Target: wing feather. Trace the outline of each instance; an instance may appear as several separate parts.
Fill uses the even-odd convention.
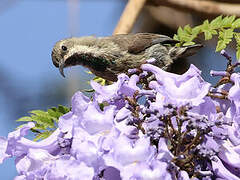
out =
[[[136,34],[131,34],[125,35],[119,34],[121,35],[115,35],[110,37],[112,41],[115,41],[113,42],[119,45],[119,46],[122,50],[126,50],[130,53],[133,54],[137,54],[143,51],[151,46],[156,44],[160,44],[164,45],[167,44],[174,45],[180,41],[178,41],[173,39],[167,36],[163,35],[156,34],[150,33],[138,33]]]

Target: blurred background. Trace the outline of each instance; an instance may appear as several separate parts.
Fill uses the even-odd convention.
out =
[[[125,7],[127,0],[1,0],[0,3],[0,95],[0,107],[1,111],[0,116],[0,136],[5,136],[20,124],[15,122],[16,119],[26,115],[30,111],[36,109],[46,110],[46,109],[59,104],[70,106],[71,97],[76,91],[90,88],[88,82],[93,76],[88,74],[86,69],[80,66],[65,70],[66,78],[63,78],[52,64],[51,57],[51,51],[54,44],[59,40],[73,36],[84,36],[88,35],[103,36],[111,35]],[[178,26],[182,26],[186,24],[196,25],[201,23],[206,18],[213,19],[216,15],[210,15],[180,11],[166,7],[152,6],[146,6],[141,12],[134,27],[133,32],[152,32],[164,34],[171,36],[176,32]],[[215,53],[216,40],[212,40],[207,43],[198,54],[189,59],[187,63],[192,63],[202,70],[204,79],[213,83],[217,80],[209,76],[210,69],[219,70],[223,70],[226,63],[219,53]],[[14,159],[10,159],[0,165],[0,179],[9,180],[14,178],[17,174],[15,168]],[[234,49],[229,49],[228,51],[234,56]]]

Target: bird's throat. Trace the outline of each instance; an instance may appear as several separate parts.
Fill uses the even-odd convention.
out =
[[[94,69],[96,71],[105,71],[109,64],[109,62],[105,59],[101,57],[96,57],[90,54],[77,54],[77,53],[72,55],[65,60],[65,67],[79,65],[81,65],[90,69]]]

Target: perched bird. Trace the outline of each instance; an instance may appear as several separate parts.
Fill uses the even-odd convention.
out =
[[[184,47],[176,47],[174,46],[178,41],[164,35],[149,33],[139,33],[135,34],[127,34],[115,35],[107,37],[99,37],[99,38],[91,36],[75,38],[75,37],[58,41],[55,45],[52,51],[52,60],[54,65],[59,68],[60,73],[64,76],[64,72],[63,69],[70,66],[81,65],[88,68],[94,74],[107,80],[113,81],[117,81],[117,75],[121,73],[127,73],[129,69],[138,68],[150,58],[156,58],[154,65],[168,71],[173,63],[176,59],[193,55],[202,45],[198,44]]]

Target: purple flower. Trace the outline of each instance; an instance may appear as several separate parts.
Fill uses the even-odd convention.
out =
[[[94,172],[93,168],[86,166],[85,162],[78,161],[72,157],[70,156],[55,157],[42,150],[37,149],[35,150],[30,150],[27,156],[26,156],[19,161],[17,165],[17,169],[20,175],[17,179],[23,178],[24,179],[67,179],[78,179],[80,174],[82,180],[83,179],[90,179],[94,177]]]
[[[153,161],[149,163],[139,162],[138,162],[131,164],[123,168],[120,172],[121,176],[123,180],[136,179],[147,179],[151,180],[158,179],[171,180],[172,178],[171,174],[168,170],[168,165],[167,163],[156,160]]]
[[[236,148],[233,147],[231,143],[227,142],[226,142],[222,145],[221,150],[218,155],[219,158],[223,161],[228,164],[233,168],[235,168],[240,169],[240,154],[239,154],[240,152],[236,152]]]
[[[115,117],[116,121],[119,122],[125,119],[131,115],[131,111],[128,109],[124,107],[122,108],[118,111],[118,112]]]
[[[56,175],[58,176],[52,175],[57,172],[53,170],[53,166],[56,166],[56,163],[60,162],[62,158],[70,155],[63,155],[59,152],[61,152],[61,148],[58,139],[63,135],[58,128],[55,132],[46,139],[39,142],[34,142],[25,138],[24,137],[29,129],[34,127],[34,123],[28,123],[20,128],[13,132],[9,133],[8,139],[2,139],[1,146],[4,148],[1,148],[1,159],[3,160],[7,157],[16,156],[16,167],[18,172],[20,176],[15,179],[33,179],[44,178],[48,176],[51,176],[55,178],[58,177],[59,174]],[[71,172],[65,175],[67,176],[71,174]],[[64,178],[65,174],[61,177]]]
[[[155,66],[148,64],[143,64],[141,67],[143,70],[151,72],[154,74],[157,81],[153,81],[149,83],[150,88],[155,89],[156,91],[161,93],[165,97],[168,102],[177,105],[184,105],[189,103],[195,106],[199,105],[200,103],[204,102],[204,98],[207,94],[209,90],[210,86],[210,84],[206,82],[202,79],[200,75],[200,71],[193,65],[191,65],[188,71],[182,75],[179,75],[171,73],[166,72]]]
[[[138,75],[133,74],[129,77],[125,74],[119,74],[117,82],[107,86],[102,86],[94,81],[90,82],[95,91],[92,100],[80,92],[75,93],[72,99],[72,110],[59,118],[58,128],[54,133],[44,140],[36,142],[24,138],[30,128],[34,127],[34,123],[29,123],[9,134],[7,138],[0,138],[0,164],[8,157],[16,157],[16,167],[19,175],[15,178],[16,180],[27,179],[91,179],[95,180],[104,179],[121,179],[125,180],[134,179],[177,179],[181,180],[196,179],[239,179],[240,165],[240,134],[239,130],[240,122],[239,74],[231,74],[231,80],[235,83],[215,88],[211,87],[211,92],[218,93],[229,90],[228,99],[221,101],[207,96],[211,86],[201,78],[200,72],[195,66],[191,65],[188,71],[182,75],[178,75],[164,71],[150,64],[143,64],[141,67],[144,72]],[[147,79],[149,72],[153,74],[156,80]],[[140,82],[147,82],[142,86],[137,84]],[[223,73],[214,73],[223,76]],[[130,72],[135,73],[136,69]]]
[[[133,163],[144,162],[150,161],[153,157],[156,152],[156,149],[150,145],[150,139],[147,137],[143,137],[136,140],[128,139],[130,138],[123,134],[114,140],[112,147],[112,149],[108,154],[104,155],[104,159],[107,165],[110,166],[120,169],[128,165]]]
[[[100,109],[99,104],[95,101],[91,101],[85,96],[80,92],[78,92],[73,96],[72,101],[72,111],[60,117],[59,123],[59,127],[62,132],[68,132],[70,133],[72,131],[73,127],[80,127],[86,130],[89,134],[94,134],[100,131],[109,130],[112,128],[113,122],[113,118],[115,113],[114,108],[115,110],[115,106],[111,106],[111,105],[105,107],[103,111]]]
[[[23,137],[27,134],[27,132],[30,128],[34,127],[34,123],[29,123],[13,132],[9,133],[8,138],[2,141],[1,146],[5,148],[3,148],[1,150],[2,157],[0,158],[3,159],[7,157],[13,157],[11,156],[21,157],[27,153],[28,153],[29,149],[42,149],[48,151],[48,152],[53,154],[57,151],[59,151],[59,148],[57,138],[61,133],[58,128],[51,136],[50,136],[46,139],[39,142],[34,142]]]
[[[240,178],[233,174],[227,169],[218,157],[215,157],[215,159],[216,160],[212,161],[212,167],[215,174],[218,178],[227,179],[235,180],[239,180]]]
[[[221,50],[220,54],[226,58],[229,59],[231,58],[229,54],[224,50]]]
[[[236,115],[238,115],[239,117],[240,113],[240,74],[235,73],[231,75],[231,79],[234,83],[234,85],[230,88],[228,96],[228,97],[230,101],[231,99],[232,103],[233,101],[236,107]]]
[[[234,146],[240,145],[240,130],[239,132],[240,127],[239,120],[240,120],[240,116],[235,116],[232,118],[233,122],[232,125],[227,127],[228,131],[228,135],[229,139]]]
[[[185,171],[180,171],[178,176],[178,180],[190,180],[188,173]]]
[[[169,150],[167,146],[167,140],[164,138],[160,138],[158,146],[158,154],[157,159],[158,159],[165,162],[170,161],[171,161],[174,156],[173,155]]]
[[[5,137],[0,137],[0,162],[1,164],[4,160],[5,159],[9,157],[11,156],[6,153],[6,151],[8,142],[7,139],[3,138]]]
[[[107,86],[102,86],[94,81],[91,81],[91,85],[95,91],[95,99],[100,103],[104,102],[105,101],[109,101],[113,100],[117,98],[118,99],[120,98],[121,100],[121,95],[130,96],[132,96],[136,90],[139,90],[139,87],[136,85],[139,80],[138,76],[137,75],[133,75],[129,78],[128,76],[124,74],[120,74],[119,76],[118,74],[118,80],[117,82]]]
[[[80,92],[76,92],[72,98],[72,110],[68,113],[60,117],[58,125],[60,130],[65,133],[67,132],[69,133],[71,132],[74,125],[78,125],[79,124],[81,120],[79,117],[80,116],[82,116],[82,112],[85,112],[88,107],[88,106],[91,102],[89,98],[84,95]]]

